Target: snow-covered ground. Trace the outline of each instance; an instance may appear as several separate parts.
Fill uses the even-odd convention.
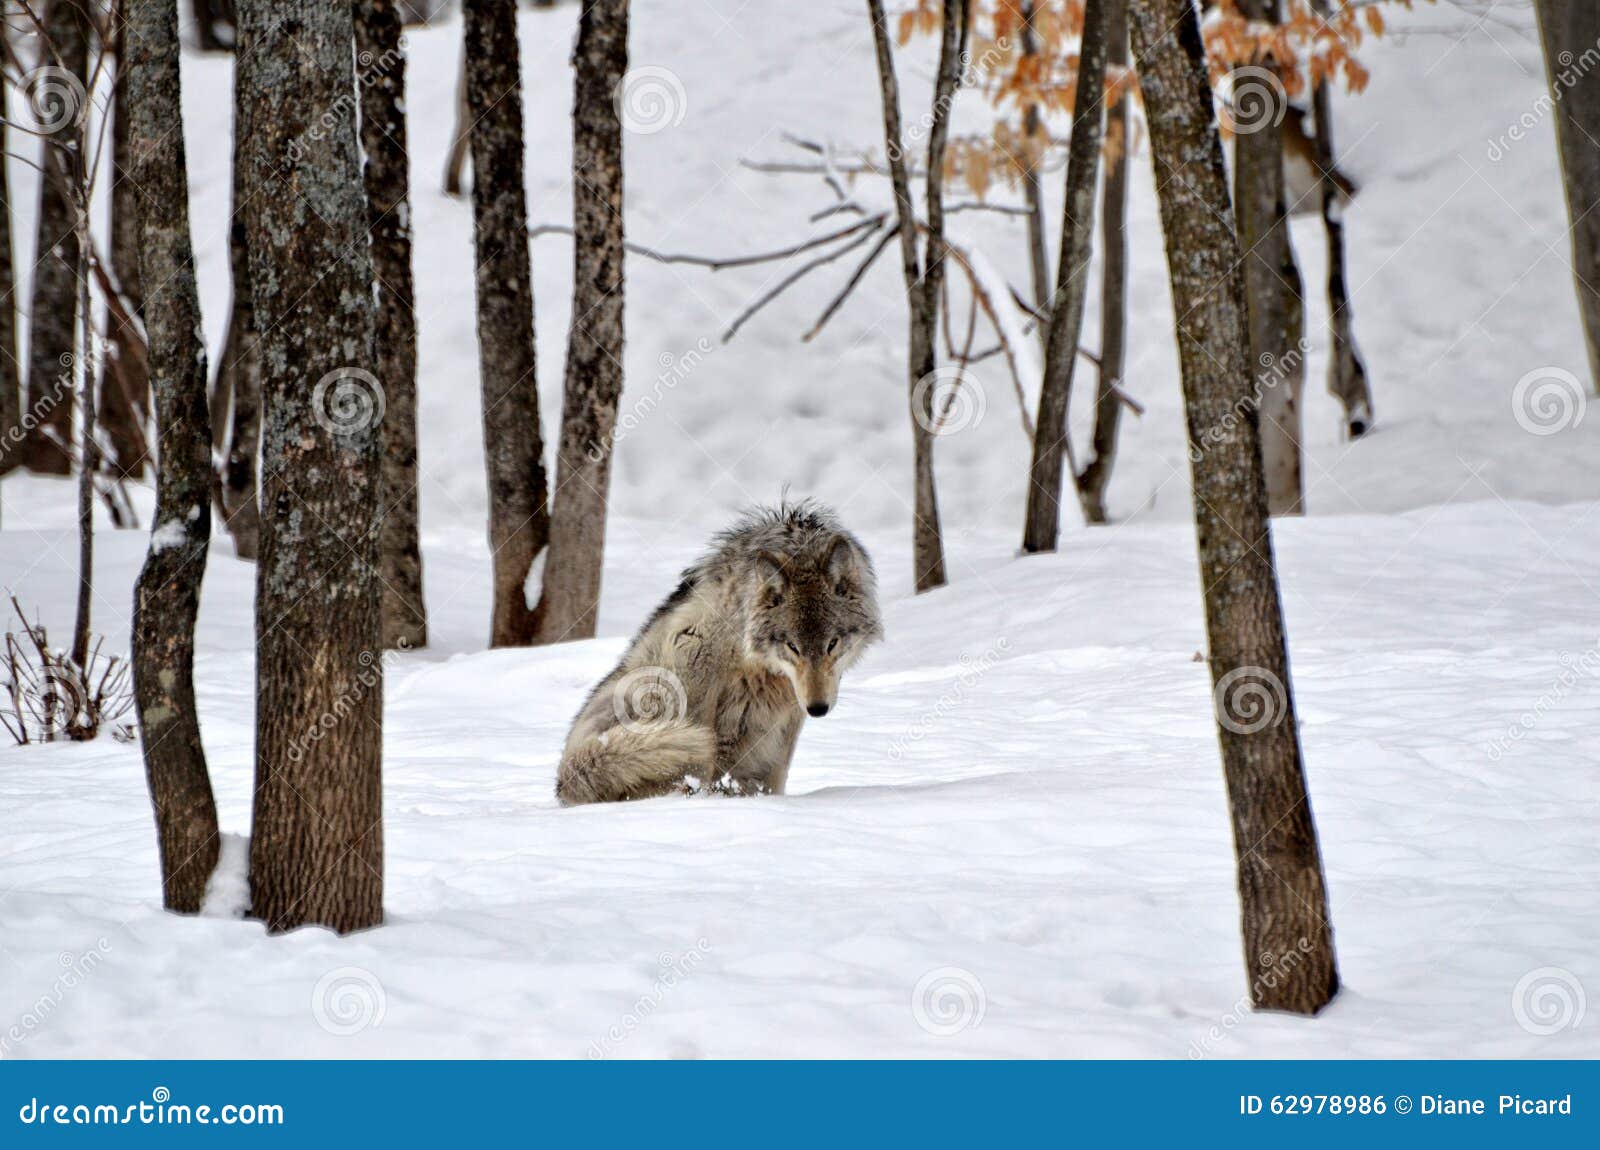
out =
[[[540,651],[484,652],[488,585],[473,333],[469,207],[436,191],[451,120],[459,24],[411,34],[426,567],[434,646],[390,661],[385,729],[387,925],[346,940],[312,929],[277,939],[223,912],[236,898],[252,778],[251,570],[217,542],[204,591],[197,670],[204,735],[229,843],[211,917],[185,921],[160,912],[153,827],[135,745],[0,747],[0,1049],[5,1056],[610,1055],[1596,1056],[1600,1034],[1583,995],[1600,987],[1597,700],[1595,428],[1588,419],[1550,434],[1513,399],[1560,368],[1587,382],[1570,283],[1552,129],[1533,112],[1543,72],[1526,9],[1479,23],[1451,7],[1391,20],[1397,32],[1366,50],[1372,88],[1339,104],[1342,153],[1364,190],[1349,210],[1357,332],[1373,373],[1380,430],[1354,446],[1338,442],[1334,404],[1320,390],[1326,335],[1313,330],[1307,418],[1310,517],[1276,527],[1305,753],[1325,853],[1345,992],[1317,1021],[1248,1015],[1227,816],[1209,698],[1168,298],[1146,155],[1135,171],[1130,389],[1148,411],[1128,427],[1110,502],[1119,526],[1067,532],[1059,556],[1016,559],[1026,454],[1008,381],[992,362],[982,368],[983,418],[937,446],[953,584],[910,597],[903,301],[891,259],[814,345],[797,343],[835,283],[807,284],[722,346],[719,331],[781,271],[706,273],[637,261],[630,265],[627,409],[702,340],[713,349],[667,387],[621,441],[599,640]],[[846,680],[838,710],[803,733],[788,797],[559,810],[552,799],[554,764],[570,715],[677,572],[736,505],[775,498],[783,484],[834,503],[872,549],[885,587],[888,639]],[[632,238],[668,251],[741,252],[792,241],[827,195],[813,179],[751,173],[740,158],[783,155],[782,131],[870,145],[879,113],[861,6],[704,3],[636,10],[633,63],[674,73],[680,121],[628,139],[628,224]],[[77,578],[69,490],[59,482],[1,481],[0,581],[64,634]],[[185,100],[206,333],[217,344],[226,307],[228,62],[187,56]],[[534,220],[566,220],[571,7],[522,17]],[[546,427],[557,412],[571,251],[553,237],[536,243]],[[100,537],[96,624],[125,651],[129,592],[146,540],[107,529]],[[965,215],[962,225],[1016,283],[1025,280],[1014,225]],[[1321,238],[1310,220],[1296,231],[1308,283],[1321,283]],[[925,44],[905,53],[907,103],[927,96]],[[1525,138],[1494,145],[1527,112]]]

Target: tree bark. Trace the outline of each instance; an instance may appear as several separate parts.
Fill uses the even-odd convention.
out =
[[[319,923],[342,933],[382,922],[383,852],[381,755],[383,673],[378,592],[381,394],[375,386],[373,283],[356,127],[350,118],[324,115],[354,94],[352,7],[320,0],[248,0],[240,5],[240,57],[250,56],[245,97],[253,102],[247,150],[252,194],[246,206],[250,271],[262,359],[261,542],[257,574],[257,785],[250,853],[251,912],[273,932]]]
[[[54,130],[42,143],[40,162],[47,171],[42,175],[29,318],[28,404],[39,424],[28,436],[27,464],[32,471],[63,476],[71,471],[74,363],[77,297],[78,243],[74,205],[68,187],[78,140],[78,120],[83,100],[76,91],[63,91],[62,113],[47,117]],[[87,70],[87,19],[81,0],[52,0],[43,16],[46,35],[45,59],[85,83]]]
[[[942,539],[932,465],[934,430],[933,401],[938,380],[935,339],[945,254],[942,213],[943,156],[948,130],[948,119],[959,75],[961,46],[965,41],[968,19],[966,0],[952,0],[944,5],[940,60],[931,112],[928,163],[928,238],[925,253],[919,257],[917,241],[918,223],[911,194],[900,119],[899,92],[882,0],[868,0],[879,72],[886,150],[894,192],[909,316],[908,355],[908,392],[913,441],[914,522],[913,533],[914,586],[918,593],[946,584]]]
[[[11,223],[11,197],[6,164],[0,163],[0,477],[22,464],[24,451],[24,433],[21,423],[24,403],[17,340],[16,286]],[[4,67],[0,65],[0,108],[7,107],[9,83]],[[8,131],[4,116],[0,118],[0,156],[8,155]]]
[[[1552,99],[1569,217],[1572,260],[1579,311],[1585,334],[1592,387],[1600,388],[1600,150],[1594,143],[1600,136],[1600,94],[1585,61],[1600,43],[1600,7],[1591,0],[1535,0]]]
[[[1034,152],[1022,178],[1024,197],[1027,210],[1027,228],[1031,278],[1035,308],[1042,313],[1049,308],[1050,280],[1050,266],[1047,248],[1043,193],[1035,159],[1041,148],[1042,118],[1037,104],[1031,102],[1024,113],[1023,123],[1024,133],[1033,143]],[[1022,19],[1021,47],[1024,57],[1036,57],[1039,49],[1032,23],[1035,7],[1031,0],[1023,0],[1020,11]],[[1042,345],[1048,345],[1048,327],[1042,324],[1037,332]]]
[[[1312,103],[1314,131],[1313,160],[1321,181],[1319,197],[1327,250],[1327,293],[1330,319],[1331,343],[1327,389],[1343,407],[1346,433],[1350,439],[1360,438],[1372,425],[1375,413],[1367,371],[1355,340],[1349,296],[1343,218],[1343,200],[1346,196],[1335,157],[1330,83],[1325,76],[1314,87]],[[1329,11],[1328,0],[1313,0],[1313,12],[1325,18]]]
[[[105,328],[110,336],[101,375],[100,422],[111,451],[113,473],[124,478],[142,479],[147,466],[145,432],[148,419],[149,380],[146,373],[148,356],[141,333],[133,325],[117,322],[108,314]],[[110,191],[110,263],[125,304],[142,317],[143,298],[134,215],[136,194],[130,175],[125,6],[130,0],[117,0],[113,15],[117,76],[112,108],[112,183]]]
[[[1267,511],[1256,416],[1251,403],[1246,310],[1237,239],[1228,224],[1228,189],[1199,26],[1190,0],[1153,0],[1130,6],[1133,56],[1139,61],[1172,289],[1195,495],[1195,515],[1216,711],[1237,856],[1245,962],[1254,1006],[1311,1015],[1328,1003],[1337,991],[1338,979],[1319,847],[1303,770]]]
[[[361,78],[361,136],[365,158],[364,178],[370,223],[369,240],[377,298],[378,375],[383,387],[386,408],[380,427],[383,461],[381,556],[383,643],[386,648],[419,648],[427,645],[427,626],[419,536],[417,406],[417,361],[405,102],[406,60],[401,38],[401,14],[394,0],[356,0],[355,27]]]
[[[1235,226],[1244,257],[1252,361],[1255,367],[1263,461],[1270,514],[1291,515],[1303,513],[1302,438],[1302,397],[1304,373],[1303,288],[1288,225],[1280,125],[1286,100],[1272,60],[1264,60],[1235,72],[1234,104],[1252,114],[1239,117],[1235,135]],[[1276,0],[1240,0],[1240,10],[1248,19],[1270,25],[1276,23]]]
[[[193,680],[194,632],[210,534],[208,495],[210,465],[205,356],[189,226],[186,157],[181,122],[177,0],[128,0],[126,13],[133,30],[124,57],[131,182],[138,191],[133,206],[136,247],[144,279],[163,286],[144,311],[158,428],[157,505],[149,549],[135,588],[132,634],[132,670],[143,755],[157,825],[164,906],[178,913],[197,913],[219,854],[217,813],[200,735]]]
[[[548,554],[537,612],[536,634],[540,643],[589,638],[595,635],[602,575],[613,435],[623,383],[624,315],[623,133],[614,96],[627,70],[628,0],[593,0],[582,7],[573,59],[575,86],[573,122],[574,290],[564,384],[564,396]]]
[[[259,554],[260,526],[258,471],[260,444],[261,361],[250,274],[246,210],[251,194],[248,148],[252,59],[236,54],[234,77],[234,128],[229,249],[232,297],[216,383],[212,390],[214,405],[211,415],[214,448],[223,456],[222,472],[216,485],[222,519],[240,559],[255,560]]]
[[[1126,309],[1127,243],[1125,231],[1127,208],[1127,151],[1131,144],[1128,94],[1106,111],[1108,135],[1115,124],[1120,145],[1114,158],[1109,160],[1103,182],[1101,347],[1091,457],[1076,481],[1087,521],[1095,525],[1108,522],[1105,499],[1115,461],[1122,406],[1120,395],[1126,356]],[[1122,68],[1128,66],[1126,0],[1106,0],[1107,63]]]
[[[490,646],[524,646],[535,641],[534,612],[528,607],[526,584],[535,559],[544,551],[549,539],[548,495],[537,389],[532,280],[523,166],[524,150],[519,56],[515,7],[509,0],[463,0],[468,99],[472,116],[471,143],[478,336],[494,589]]]
[[[458,197],[462,194],[464,185],[464,173],[471,147],[471,112],[467,94],[467,80],[468,64],[464,54],[458,76],[456,116],[456,123],[451,146],[447,156],[443,185],[443,191],[447,196]]]
[[[1061,243],[1030,467],[1023,550],[1030,553],[1054,551],[1058,540],[1063,466],[1070,461],[1069,404],[1088,288],[1098,166],[1101,147],[1103,92],[1108,39],[1107,0],[1086,0],[1067,172]]]

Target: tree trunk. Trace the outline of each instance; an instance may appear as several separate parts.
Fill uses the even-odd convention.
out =
[[[212,432],[214,449],[223,456],[222,472],[216,487],[223,521],[240,559],[258,559],[260,528],[258,469],[260,443],[261,359],[250,274],[246,212],[251,190],[247,142],[250,129],[250,74],[255,62],[244,56],[236,56],[234,79],[234,129],[229,246],[232,298],[217,379],[213,389]]]
[[[882,0],[868,0],[880,81],[886,149],[894,191],[909,316],[908,356],[909,400],[913,437],[914,515],[913,542],[914,586],[918,593],[945,585],[946,577],[932,460],[935,420],[933,414],[934,392],[938,384],[935,336],[943,273],[942,196],[943,157],[950,109],[959,75],[960,51],[968,25],[966,0],[952,0],[944,5],[941,52],[932,110],[928,162],[928,239],[924,258],[919,258],[917,243],[918,223],[911,194],[901,128],[898,87]]]
[[[0,477],[23,463],[24,431],[22,426],[23,398],[17,350],[16,286],[11,224],[11,201],[7,165],[0,162]],[[8,131],[4,116],[0,116],[0,156],[8,155]],[[0,108],[6,107],[10,83],[0,65]]]
[[[614,96],[627,70],[628,0],[593,0],[582,7],[573,58],[575,85],[573,122],[574,290],[565,375],[562,420],[547,558],[535,625],[540,643],[589,638],[595,635],[602,574],[613,433],[623,381],[624,309],[624,250],[622,129]]]
[[[71,658],[80,670],[87,673],[93,599],[94,506],[95,484],[100,465],[97,437],[95,378],[90,332],[86,323],[75,335],[74,365],[77,376],[79,438],[77,493],[77,520],[79,544],[79,574]],[[87,260],[91,244],[88,219],[88,182],[86,166],[79,161],[72,174],[80,198],[76,205],[79,259],[74,285],[77,313],[88,320],[90,303]],[[88,140],[81,137],[74,158],[83,158]]]
[[[158,430],[157,509],[147,556],[135,587],[132,638],[133,680],[144,761],[157,824],[164,906],[178,913],[197,913],[219,854],[217,813],[201,740],[193,681],[194,632],[210,534],[208,491],[210,467],[205,356],[189,226],[186,157],[181,122],[177,0],[127,0],[127,16],[133,28],[124,58],[132,183],[142,193],[135,197],[133,225],[142,276],[166,287],[151,300],[145,314]]]
[[[190,0],[196,31],[197,46],[203,51],[229,51],[235,42],[236,34],[236,19],[233,0]]]
[[[467,94],[467,61],[464,53],[458,76],[456,118],[455,130],[447,157],[443,186],[444,194],[458,198],[463,192],[465,167],[470,154],[472,117]]]
[[[111,450],[113,474],[136,479],[143,478],[147,465],[145,435],[148,418],[149,381],[146,372],[147,354],[141,333],[132,325],[115,322],[108,314],[105,326],[109,339],[101,379],[99,416],[104,438]],[[143,315],[143,298],[134,215],[137,191],[129,175],[129,119],[127,107],[125,8],[129,0],[116,0],[113,19],[117,76],[112,111],[112,183],[110,191],[110,262],[120,293],[135,315]]]
[[[356,0],[355,14],[358,60],[362,61],[361,136],[366,159],[364,177],[370,225],[369,243],[377,295],[378,376],[384,389],[385,411],[380,427],[383,458],[381,558],[383,641],[385,648],[419,648],[427,645],[427,626],[419,536],[417,446],[416,336],[405,100],[406,60],[401,37],[401,14],[394,0]]]
[[[316,923],[343,933],[382,922],[382,670],[378,587],[381,393],[370,370],[375,361],[373,286],[356,127],[350,118],[323,115],[354,94],[352,7],[320,0],[248,0],[241,4],[239,58],[248,57],[250,197],[246,207],[251,284],[261,336],[263,418],[260,558],[257,567],[257,785],[250,853],[251,912],[273,932]]]
[[[1343,218],[1342,191],[1334,150],[1330,83],[1325,76],[1313,90],[1313,160],[1321,181],[1319,197],[1327,250],[1327,292],[1330,318],[1331,344],[1328,374],[1328,390],[1343,406],[1346,435],[1351,439],[1359,438],[1371,427],[1375,412],[1367,372],[1353,334],[1353,318],[1348,293]],[[1313,0],[1313,12],[1325,18],[1328,13],[1328,0]]]
[[[1254,1006],[1312,1015],[1337,992],[1338,981],[1320,852],[1303,770],[1267,511],[1257,421],[1249,401],[1250,373],[1246,310],[1237,239],[1228,224],[1228,189],[1199,25],[1189,0],[1153,0],[1131,6],[1133,55],[1140,65],[1175,312],[1195,496],[1195,515],[1216,711],[1237,856],[1245,962]]]
[[[1589,360],[1591,387],[1600,388],[1600,150],[1594,142],[1600,135],[1600,94],[1592,78],[1586,78],[1586,59],[1600,42],[1600,7],[1591,0],[1535,0],[1552,99],[1569,217],[1573,272]]]
[[[1032,553],[1057,549],[1063,464],[1070,463],[1069,404],[1089,282],[1097,175],[1101,146],[1103,91],[1108,40],[1107,11],[1109,0],[1086,0],[1066,182],[1061,245],[1030,468],[1023,550]]]
[[[1103,185],[1102,245],[1103,255],[1100,359],[1091,455],[1076,483],[1087,521],[1094,524],[1107,523],[1105,498],[1114,465],[1122,407],[1121,392],[1126,354],[1126,309],[1127,243],[1125,231],[1127,208],[1127,150],[1131,146],[1129,109],[1130,97],[1126,93],[1107,113],[1107,133],[1118,138],[1115,158],[1109,159]],[[1120,68],[1128,66],[1126,0],[1107,0],[1107,62]]]
[[[37,428],[28,435],[27,464],[35,472],[63,475],[70,474],[78,259],[75,212],[67,183],[76,164],[71,154],[78,141],[78,123],[84,104],[80,90],[55,93],[64,101],[58,109],[41,102],[51,113],[45,126],[56,129],[45,138],[41,152],[40,200],[29,316],[28,405],[37,418]],[[81,0],[52,0],[43,17],[49,45],[44,50],[46,57],[83,83],[87,72],[87,23]]]
[[[1044,142],[1041,135],[1042,119],[1037,103],[1030,103],[1025,112],[1023,122],[1024,132],[1033,147],[1022,181],[1027,213],[1028,246],[1034,307],[1042,314],[1049,307],[1050,269],[1047,247],[1043,195],[1037,164]],[[1039,53],[1037,37],[1032,24],[1035,7],[1031,0],[1023,0],[1020,11],[1022,19],[1021,47],[1024,57],[1034,57]],[[1043,324],[1037,329],[1041,344],[1047,346],[1048,328]]]
[[[478,340],[494,583],[491,646],[523,646],[535,641],[534,612],[529,608],[526,585],[534,562],[549,540],[548,496],[537,390],[531,262],[525,198],[522,106],[515,6],[506,0],[463,0],[464,38],[470,113]]]
[[[1261,441],[1269,510],[1274,516],[1303,513],[1301,396],[1304,376],[1303,308],[1302,282],[1289,232],[1280,128],[1286,101],[1271,60],[1235,69],[1234,105],[1252,114],[1236,116],[1234,216],[1238,240],[1244,254],[1251,355],[1255,370]],[[1240,10],[1248,19],[1275,25],[1277,0],[1241,0]]]

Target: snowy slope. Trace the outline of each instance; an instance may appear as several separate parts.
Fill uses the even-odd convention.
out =
[[[6,1056],[84,1055],[1287,1055],[1597,1055],[1600,1041],[1576,1004],[1600,983],[1594,722],[1595,429],[1592,421],[1536,436],[1512,409],[1517,381],[1544,368],[1584,372],[1548,121],[1490,160],[1490,144],[1535,102],[1543,73],[1525,10],[1478,25],[1450,8],[1393,20],[1400,33],[1368,50],[1372,89],[1339,105],[1341,152],[1365,189],[1349,210],[1357,331],[1373,373],[1381,429],[1356,445],[1339,443],[1316,330],[1307,405],[1309,518],[1276,529],[1305,747],[1328,866],[1346,993],[1317,1023],[1245,1015],[1228,823],[1209,706],[1171,323],[1146,153],[1135,170],[1130,389],[1149,413],[1129,424],[1110,499],[1118,527],[1067,534],[1060,556],[1015,560],[1027,454],[1008,380],[993,361],[982,369],[985,418],[937,446],[953,587],[910,599],[903,303],[896,265],[885,259],[818,342],[797,343],[844,271],[796,291],[722,347],[719,332],[781,269],[718,273],[630,263],[627,410],[693,348],[711,347],[620,440],[600,640],[546,651],[484,653],[488,580],[473,331],[469,208],[436,190],[452,122],[459,24],[411,34],[427,582],[435,646],[391,663],[386,728],[387,927],[347,940],[314,929],[271,941],[245,921],[172,919],[158,911],[154,837],[135,746],[0,748],[0,1030]],[[804,733],[787,798],[558,811],[550,791],[564,725],[629,633],[730,509],[783,487],[833,501],[873,549],[886,591],[889,638],[846,682],[838,712]],[[870,146],[878,116],[869,40],[859,4],[760,5],[713,0],[635,11],[633,63],[672,72],[683,90],[680,123],[627,139],[629,235],[662,250],[737,253],[791,243],[829,197],[815,179],[754,174],[739,159],[785,155],[782,131]],[[215,546],[199,628],[200,709],[226,833],[247,833],[252,764],[251,570]],[[202,297],[213,347],[227,309],[228,61],[185,57],[185,101]],[[1,481],[0,581],[65,631],[76,573],[69,490],[58,482]],[[567,221],[570,7],[522,16],[532,218]],[[546,429],[558,410],[571,246],[555,236],[535,246]],[[125,649],[128,595],[145,539],[104,533],[96,623]],[[963,224],[1015,283],[1025,278],[1014,224],[970,217]],[[931,66],[925,44],[904,56],[905,99],[925,102]],[[1307,282],[1321,281],[1320,235],[1296,223]]]

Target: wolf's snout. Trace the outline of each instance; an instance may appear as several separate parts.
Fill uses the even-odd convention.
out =
[[[817,701],[809,704],[806,709],[808,714],[813,717],[822,717],[828,714],[831,706],[825,701]]]

